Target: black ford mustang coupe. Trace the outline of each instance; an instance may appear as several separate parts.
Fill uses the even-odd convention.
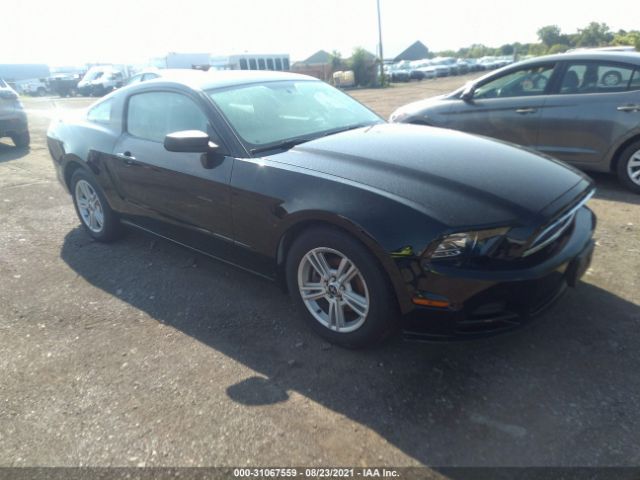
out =
[[[452,131],[421,126],[388,123],[350,97],[324,83],[305,76],[272,72],[186,72],[183,77],[154,80],[121,89],[98,101],[77,121],[54,121],[48,130],[48,144],[60,180],[69,190],[82,225],[95,240],[107,242],[116,239],[125,223],[283,283],[299,306],[310,326],[329,341],[352,348],[376,343],[399,326],[409,336],[436,339],[466,338],[513,329],[547,306],[569,286],[575,285],[590,263],[595,217],[585,204],[595,190],[591,180],[583,174],[556,161],[504,143]]]

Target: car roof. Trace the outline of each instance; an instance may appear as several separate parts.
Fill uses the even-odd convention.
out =
[[[536,57],[513,63],[496,70],[491,71],[467,83],[471,83],[476,85],[488,79],[492,78],[497,74],[517,69],[527,65],[535,65],[547,62],[578,61],[606,61],[626,63],[638,66],[640,66],[640,52],[633,52],[581,50],[570,52]],[[452,96],[464,89],[467,85],[463,85],[446,96]]]
[[[155,83],[172,82],[180,83],[195,89],[204,90],[246,84],[276,81],[290,81],[313,80],[317,81],[317,79],[306,75],[296,74],[287,72],[269,71],[225,70],[221,71],[215,70],[203,71],[187,69],[183,70],[176,69],[164,70],[155,71],[160,74],[159,78],[147,81],[135,86],[151,85]]]
[[[640,65],[640,52],[618,51],[607,51],[584,50],[537,57],[520,62],[518,64],[535,63],[549,61],[591,60],[598,60],[618,62],[629,63]]]

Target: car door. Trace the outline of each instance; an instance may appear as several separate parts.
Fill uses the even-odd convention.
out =
[[[123,133],[116,143],[112,157],[112,166],[120,196],[132,207],[129,211],[138,212],[128,219],[137,225],[215,255],[220,254],[224,256],[232,237],[232,225],[229,183],[234,158],[217,153],[204,154],[168,152],[164,147],[164,138],[168,133],[187,130],[199,130],[208,132],[214,142],[220,141],[207,116],[196,98],[177,91],[151,91],[131,94],[127,100]]]
[[[554,69],[556,63],[542,63],[509,70],[487,79],[475,86],[472,98],[458,100],[449,111],[448,127],[463,131],[492,137],[526,146],[536,145],[541,110],[546,100]]]
[[[555,94],[550,95],[542,112],[537,149],[569,163],[589,169],[609,170],[608,157],[607,152],[632,130],[640,130],[640,80],[638,71],[634,65],[600,60],[596,61],[577,60],[567,62],[563,70],[562,79]]]

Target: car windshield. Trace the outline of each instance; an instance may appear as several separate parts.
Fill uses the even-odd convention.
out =
[[[104,75],[105,71],[101,70],[89,70],[85,76],[84,79],[86,81],[90,81],[98,79]]]
[[[321,81],[301,81],[280,81],[245,85],[207,91],[208,95],[219,108],[237,133],[252,150],[266,150],[272,145],[276,148],[294,140],[305,141],[337,131],[384,122],[381,118],[347,95]]]

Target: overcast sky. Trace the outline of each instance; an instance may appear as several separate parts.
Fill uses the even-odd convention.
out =
[[[294,61],[306,58],[319,49],[339,50],[346,58],[355,46],[362,46],[375,53],[377,46],[376,0],[177,0],[107,0],[99,2],[84,0],[13,0],[4,6],[0,23],[0,63],[41,62],[54,66],[98,62],[144,62],[148,57],[164,55],[168,52],[204,52],[223,55],[234,53],[289,53]],[[475,43],[497,46],[515,41],[526,42],[536,41],[536,30],[543,25],[558,24],[566,34],[593,21],[606,22],[613,30],[638,28],[639,10],[637,0],[621,0],[614,2],[539,0],[526,2],[515,0],[476,1],[380,0],[382,13],[384,57],[393,56],[418,39],[432,50],[455,49]]]

